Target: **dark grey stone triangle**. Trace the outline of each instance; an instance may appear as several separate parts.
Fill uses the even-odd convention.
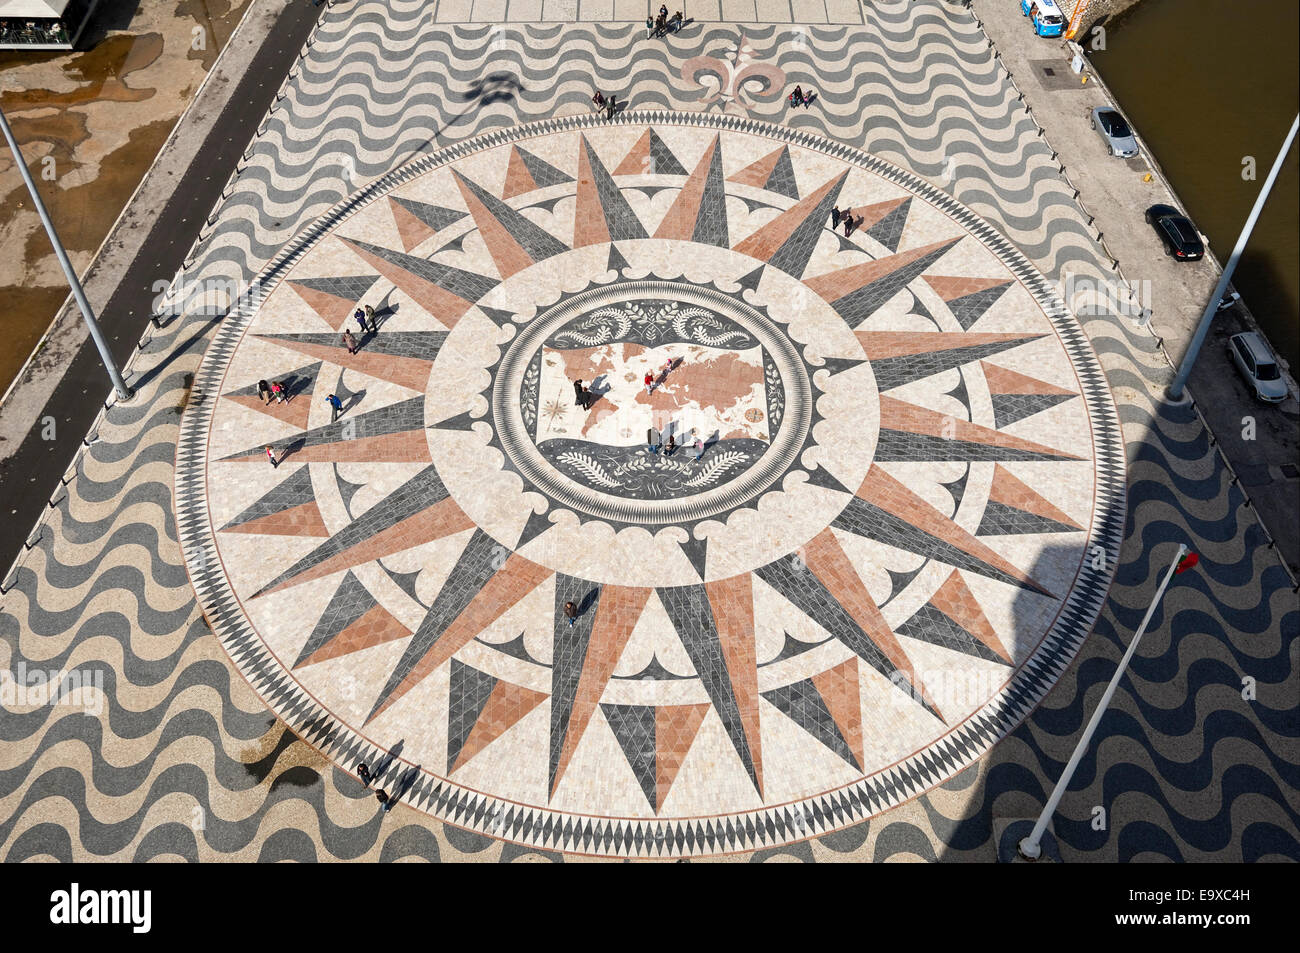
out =
[[[480,422],[487,422],[488,417],[473,417],[469,411],[462,413],[430,425],[430,429],[453,430],[470,432],[474,430],[473,424]]]
[[[757,290],[763,273],[766,266],[761,264],[758,268],[737,279],[737,283],[742,290]]]
[[[479,671],[453,658],[450,667],[450,687],[448,715],[447,753],[446,770],[449,775],[463,747],[498,681],[495,677]]]
[[[768,260],[768,264],[797,278],[801,278],[829,216],[830,210],[837,202],[840,191],[847,176],[847,172],[841,174],[823,198],[796,227],[791,234]]]
[[[882,358],[871,361],[878,388],[882,392],[941,372],[1024,344],[1043,336],[1036,334],[1028,334],[1022,337],[902,356]]]
[[[989,500],[986,505],[979,528],[975,531],[978,536],[1047,533],[1079,532],[1078,528],[1041,515],[1032,513],[995,501]]]
[[[910,637],[938,646],[1000,664],[1007,664],[983,643],[954,620],[931,604],[927,603],[905,622],[896,628],[896,634]]]
[[[602,704],[601,709],[652,809],[656,809],[656,763],[655,708],[644,706]]]
[[[333,640],[337,635],[376,605],[376,601],[364,585],[359,582],[350,570],[345,575],[302,648],[292,667],[296,668],[304,664],[310,656]]]
[[[336,276],[317,278],[291,279],[290,283],[331,295],[350,302],[359,301],[381,276],[375,275],[366,275],[362,276]]]
[[[565,173],[554,166],[529,152],[516,146],[516,151],[537,187],[542,188],[553,185],[574,181],[573,177]]]
[[[707,538],[698,540],[688,528],[687,533],[687,540],[681,544],[683,552],[691,563],[702,581],[704,579],[707,553]]]
[[[479,592],[501,567],[500,545],[480,529],[476,528],[465,548],[446,579],[375,702],[367,720],[371,719],[402,682],[428,653]]]
[[[555,579],[555,631],[553,645],[551,715],[549,747],[549,790],[553,790],[579,681],[585,662],[600,594],[599,587],[588,581],[557,573]],[[572,600],[580,611],[573,627],[569,625],[563,611],[563,605]]]
[[[648,238],[647,233],[633,210],[590,144],[584,140],[583,144],[592,174],[593,182],[611,241]]]
[[[883,429],[879,431],[875,455],[876,461],[929,462],[938,460],[975,462],[988,461],[1042,461],[1068,459],[1069,455],[1064,452],[1046,452],[1010,447],[1004,447],[936,435],[921,434],[905,431]]]
[[[509,311],[495,308],[490,308],[480,304],[476,307],[482,312],[499,327],[503,327],[512,324],[515,314]]]
[[[550,512],[549,508],[541,513],[531,512],[523,528],[519,539],[515,547],[516,550],[522,549],[528,542],[550,529],[554,525],[549,518]]]
[[[755,570],[755,574],[820,626],[851,649],[860,658],[886,678],[890,678],[897,669],[882,651],[857,624],[834,596],[813,573],[801,564],[788,558],[781,558]],[[862,502],[855,497],[849,503]]]
[[[228,529],[311,502],[315,499],[309,468],[303,467],[298,470],[274,487],[221,528]]]
[[[498,198],[488,192],[471,180],[458,174],[457,178],[472,192],[475,197],[505,229],[513,240],[536,262],[570,250],[568,246]]]
[[[920,555],[1030,591],[1041,591],[1034,585],[1023,582],[946,541],[923,530],[857,497],[851,497],[846,506],[832,523],[833,527]]]
[[[867,362],[867,359],[823,357],[821,366],[810,368],[813,374],[823,368],[829,371],[830,377],[845,371],[855,368]]]
[[[713,152],[706,175],[705,183],[698,210],[693,236],[694,242],[729,248],[725,190],[722,163],[722,146],[719,139]]]
[[[424,397],[419,397],[380,408],[365,414],[341,419],[298,435],[281,438],[269,444],[279,453],[287,450],[292,453],[305,448],[423,429]],[[259,457],[267,444],[264,442],[221,459],[232,460],[247,457]]]
[[[448,493],[434,466],[429,466],[394,491],[311,552],[296,562],[254,595],[259,595],[281,584],[360,543],[370,540],[376,534],[434,505],[447,497]],[[411,545],[417,545],[422,541],[414,540]]]
[[[663,142],[655,131],[651,129],[649,135],[649,154],[653,163],[651,167],[655,175],[688,175],[687,171]]]
[[[758,780],[735,693],[719,639],[716,625],[704,585],[660,588],[656,591],[735,749],[758,791]]]
[[[308,397],[313,394],[315,385],[323,362],[318,361],[277,376],[273,379],[279,381],[286,389],[290,397]],[[226,392],[223,396],[231,397],[238,396],[258,396],[257,385],[255,383]]]
[[[615,274],[621,276],[624,270],[629,267],[628,263],[624,257],[618,250],[615,244],[611,242],[610,246],[607,269],[615,272]]]
[[[413,358],[429,361],[435,360],[449,332],[441,331],[395,331],[369,336],[362,345],[362,353]],[[341,352],[347,351],[339,333],[259,334],[260,339],[276,342],[294,342],[335,349]]]
[[[991,394],[996,427],[1002,429],[1010,424],[1074,398],[1077,395],[1063,394]]]
[[[764,185],[765,189],[795,200],[800,199],[788,147],[784,146],[777,160]]]
[[[467,213],[399,197],[390,197],[392,201],[436,232],[441,230],[465,217]]]
[[[499,285],[499,281],[492,277],[406,254],[397,250],[374,245],[354,239],[347,239],[350,243],[371,256],[378,258],[419,278],[446,290],[466,301],[475,302]]]
[[[819,467],[809,472],[808,484],[846,493],[853,492],[845,486],[824,467]]]
[[[969,330],[1013,283],[1008,280],[1000,284],[966,295],[953,299],[947,303],[949,308],[964,330]]]
[[[886,247],[893,253],[897,251],[910,209],[912,198],[908,197],[896,208],[879,221],[866,230],[866,234]]]
[[[961,239],[954,238],[917,259],[905,264],[834,301],[831,305],[851,327],[857,328],[872,314],[936,261]]]
[[[840,731],[823,699],[811,680],[804,680],[763,693],[763,697],[834,753],[854,767],[861,770],[861,766]]]

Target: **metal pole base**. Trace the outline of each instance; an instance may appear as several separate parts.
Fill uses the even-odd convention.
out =
[[[1030,838],[1026,837],[1021,840],[1018,844],[1017,849],[1019,856],[1029,861],[1033,861],[1037,860],[1041,857],[1042,851],[1041,846],[1037,843],[1031,843]]]

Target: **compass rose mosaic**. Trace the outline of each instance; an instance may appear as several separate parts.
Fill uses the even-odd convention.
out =
[[[612,123],[562,119],[486,135],[395,171],[338,206],[281,253],[217,334],[195,383],[178,450],[177,524],[200,605],[237,667],[290,727],[349,769],[390,761],[381,783],[404,802],[459,826],[546,849],[635,858],[716,854],[772,846],[844,828],[945,781],[1014,728],[1068,664],[1104,601],[1123,522],[1123,452],[1110,396],[1088,343],[1042,277],[989,226],[928,184],[869,156],[817,137],[734,117],[641,112]],[[263,403],[257,383],[281,381],[290,399]],[[832,228],[831,208],[852,208],[851,232]],[[362,331],[352,313],[369,305],[374,326]]]

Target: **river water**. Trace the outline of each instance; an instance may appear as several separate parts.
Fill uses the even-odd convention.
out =
[[[1296,0],[1144,0],[1106,25],[1106,49],[1091,52],[1091,60],[1156,157],[1221,263],[1227,259],[1300,104],[1297,45],[1300,5]],[[1300,376],[1300,242],[1297,211],[1300,206],[1300,163],[1293,145],[1232,280],[1276,350],[1289,362],[1293,375]],[[1243,157],[1256,158],[1256,179],[1242,180]]]

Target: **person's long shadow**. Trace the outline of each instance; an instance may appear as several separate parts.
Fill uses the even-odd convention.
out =
[[[418,779],[421,769],[421,765],[413,765],[400,776],[387,804],[386,809],[391,810],[392,805],[399,801]]]
[[[277,465],[283,463],[291,456],[306,445],[306,437],[299,437],[284,447],[278,459]]]
[[[155,366],[147,370],[136,379],[130,382],[132,389],[139,390],[161,375],[164,370],[173,363],[176,359],[185,354],[197,343],[207,336],[212,327],[222,321],[229,312],[227,311],[210,317],[199,326],[197,330],[184,341],[168,349],[167,356]]]
[[[371,780],[372,785],[378,786],[389,767],[396,761],[404,747],[404,739],[398,741],[383,757],[372,771]]]
[[[343,406],[341,414],[345,414],[359,404],[368,392],[364,389],[351,393],[347,401]]]
[[[506,71],[495,71],[471,83],[461,98],[464,102],[473,103],[470,107],[454,116],[440,128],[434,130],[428,138],[418,145],[404,159],[394,163],[394,167],[432,148],[437,148],[435,141],[448,130],[470,115],[478,108],[492,105],[499,102],[510,102],[525,88],[516,75]]]
[[[599,586],[589,590],[583,597],[578,606],[578,613],[579,617],[587,613],[595,603],[599,595]]]

